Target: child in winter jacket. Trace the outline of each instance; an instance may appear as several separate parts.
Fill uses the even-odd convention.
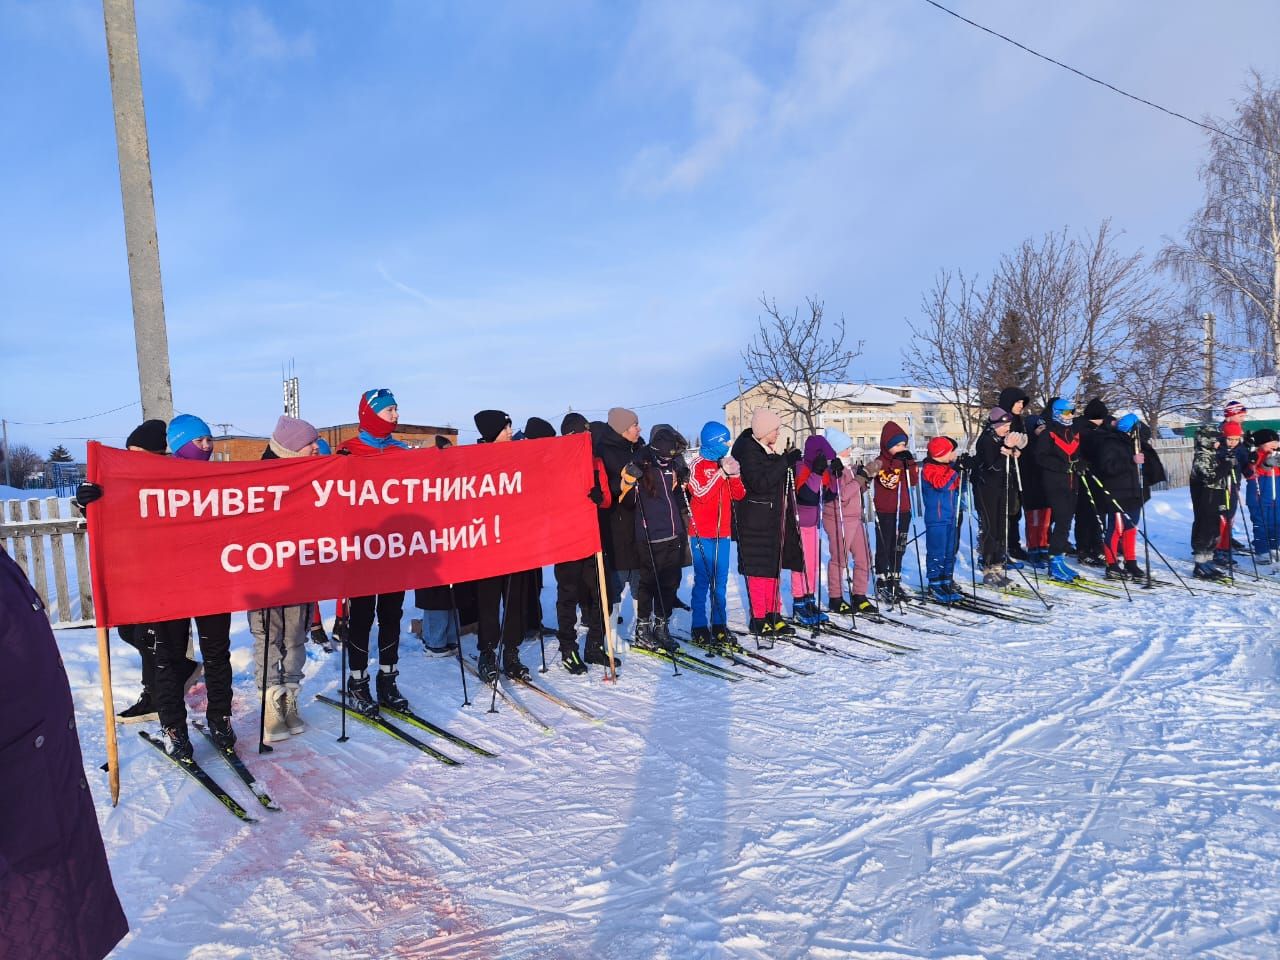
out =
[[[268,743],[283,740],[305,731],[306,727],[298,709],[298,698],[306,659],[306,644],[315,604],[305,603],[247,611],[247,617],[254,641],[255,673],[260,690],[265,677],[266,687],[266,711],[263,720],[263,740]],[[281,415],[261,459],[289,459],[312,456],[317,452],[318,431],[309,422]]]
[[[1226,580],[1226,574],[1215,565],[1215,553],[1223,527],[1223,513],[1229,509],[1231,479],[1235,465],[1235,456],[1224,446],[1222,433],[1216,426],[1205,424],[1198,429],[1194,438],[1192,464],[1189,487],[1193,510],[1191,541],[1194,565],[1193,576],[1206,580]]]
[[[673,430],[655,428],[648,444],[633,463],[624,468],[623,497],[633,497],[635,505],[635,535],[637,543],[648,562],[641,570],[636,597],[636,621],[633,642],[642,648],[674,651],[679,647],[669,634],[669,622],[683,566],[685,527],[678,486],[688,481],[688,469],[678,456],[679,438]]]
[[[404,590],[350,598],[348,605],[347,645],[349,674],[346,680],[348,701],[353,709],[367,716],[377,715],[379,704],[401,710],[408,709],[409,703],[397,687],[400,630],[403,612]],[[379,388],[363,392],[358,404],[358,435],[349,439],[338,448],[337,454],[360,457],[375,456],[391,450],[408,448],[406,444],[393,436],[399,418],[397,400],[389,389]],[[376,701],[367,675],[370,650],[370,639],[375,618],[378,626],[379,669],[376,681]]]
[[[1220,508],[1219,537],[1214,554],[1214,563],[1230,567],[1236,564],[1232,557],[1234,520],[1239,502],[1240,490],[1252,476],[1253,463],[1245,444],[1245,432],[1243,426],[1243,413],[1234,417],[1229,417],[1222,425],[1223,446],[1219,452],[1228,466],[1227,483]]]
[[[1035,441],[1035,459],[1040,471],[1041,484],[1048,504],[1050,528],[1049,543],[1049,576],[1056,580],[1067,582],[1077,579],[1079,575],[1065,563],[1065,552],[1069,533],[1081,493],[1079,477],[1081,468],[1080,437],[1074,425],[1075,415],[1074,403],[1066,398],[1053,397],[1047,409],[1050,417],[1046,430]]]
[[[823,500],[823,525],[828,541],[829,560],[827,568],[830,610],[838,614],[875,613],[877,608],[867,595],[871,568],[871,553],[863,518],[863,494],[881,465],[878,459],[858,468],[852,465],[853,440],[837,428],[826,428],[824,436],[837,455],[830,465],[828,484],[829,494]],[[849,585],[851,593],[849,601],[844,598],[844,587],[850,561],[853,567]]]
[[[911,526],[912,508],[912,490],[918,486],[918,468],[908,447],[909,439],[905,431],[894,421],[889,421],[882,427],[880,450],[881,467],[874,479],[874,502],[877,526],[875,567],[881,596],[888,604],[898,603],[906,598],[900,586],[902,565]]]
[[[1253,432],[1252,437],[1255,446],[1250,477],[1246,485],[1246,495],[1253,535],[1253,552],[1259,566],[1280,562],[1280,468],[1280,435],[1272,429],[1260,429]]]
[[[738,569],[747,581],[750,614],[749,629],[763,649],[772,646],[773,634],[794,635],[794,628],[780,617],[780,574],[782,569],[801,569],[802,559],[794,514],[790,508],[789,483],[793,466],[803,454],[799,449],[777,451],[781,420],[771,409],[761,407],[752,412],[751,424],[734,442],[731,453],[739,465],[745,494],[737,513]]]
[[[689,496],[692,558],[694,570],[691,618],[693,638],[703,644],[712,643],[723,647],[734,643],[727,626],[727,583],[734,504],[745,495],[738,464],[729,454],[730,431],[724,424],[712,421],[705,424],[701,430],[699,453],[691,465],[686,489]],[[706,609],[710,594],[710,620]]]
[[[1145,488],[1142,473],[1147,457],[1142,449],[1138,435],[1139,419],[1135,414],[1125,414],[1112,429],[1105,426],[1096,429],[1090,451],[1090,473],[1085,474],[1084,481],[1091,489],[1093,502],[1105,517],[1103,548],[1107,579],[1142,578],[1143,571],[1136,561],[1136,537]]]
[[[803,624],[813,627],[828,620],[814,597],[818,583],[820,554],[819,521],[827,500],[832,496],[830,468],[836,458],[834,449],[824,436],[811,436],[805,441],[803,458],[795,467],[796,512],[803,553],[803,570],[792,573],[793,617]]]
[[[921,470],[921,492],[926,531],[926,567],[929,595],[945,605],[963,600],[963,595],[954,581],[955,558],[959,543],[958,529],[961,515],[960,494],[960,474],[954,465],[959,452],[955,441],[947,437],[936,437],[929,441],[926,459]]]
[[[986,427],[975,444],[975,453],[972,463],[972,480],[979,521],[979,558],[985,584],[1002,590],[1011,584],[1005,568],[1010,562],[1006,548],[1006,541],[1014,487],[1013,464],[1019,452],[1011,413],[997,406],[989,412]]]

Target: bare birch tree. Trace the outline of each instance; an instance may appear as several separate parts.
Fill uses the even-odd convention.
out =
[[[923,296],[919,322],[906,321],[912,333],[909,345],[903,352],[903,370],[911,380],[944,396],[957,413],[965,433],[966,447],[982,429],[981,398],[988,385],[986,380],[999,313],[994,287],[960,273],[942,271],[937,277],[933,288]]]
[[[1150,315],[1131,317],[1126,348],[1114,364],[1114,381],[1111,392],[1115,408],[1126,406],[1134,408],[1154,432],[1162,418],[1170,413],[1192,413],[1198,408],[1203,396],[1200,349],[1201,343],[1199,312],[1194,303],[1177,304],[1166,300],[1158,303]]]
[[[1179,268],[1185,278],[1199,284],[1236,319],[1247,344],[1265,344],[1265,349],[1250,354],[1256,374],[1280,370],[1280,88],[1254,71],[1245,98],[1236,103],[1236,116],[1212,121],[1223,133],[1209,133],[1209,157],[1199,173],[1205,189],[1205,201],[1188,225],[1183,242],[1168,244],[1161,255],[1164,261]]]
[[[845,386],[849,364],[862,352],[863,340],[851,348],[846,345],[846,324],[843,316],[833,322],[826,321],[822,300],[807,296],[805,313],[798,308],[787,314],[780,311],[775,301],[762,294],[760,301],[765,313],[759,317],[756,335],[742,355],[747,374],[773,408],[792,412],[802,419],[809,433],[818,433],[821,413],[832,402],[850,399],[854,394]]]

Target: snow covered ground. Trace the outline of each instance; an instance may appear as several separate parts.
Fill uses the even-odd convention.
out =
[[[132,932],[114,957],[217,960],[394,957],[575,958],[1280,957],[1280,661],[1275,643],[1280,591],[1238,598],[1162,588],[1126,602],[1063,594],[1047,625],[988,624],[932,634],[874,631],[924,648],[885,663],[857,663],[779,646],[774,655],[817,674],[729,685],[631,654],[615,687],[553,669],[535,680],[584,704],[604,719],[596,725],[536,697],[522,698],[556,733],[541,734],[507,706],[487,715],[487,698],[462,709],[457,661],[427,658],[405,632],[401,684],[421,713],[501,754],[489,761],[446,746],[464,765],[448,768],[374,731],[352,724],[350,743],[337,744],[337,714],[317,703],[305,708],[312,729],[261,758],[255,753],[256,709],[245,620],[237,615],[233,651],[242,753],[286,812],[251,811],[261,823],[243,825],[122,726],[122,799],[111,809],[104,774],[91,770],[102,829]],[[91,768],[104,757],[94,633],[80,629],[58,633],[81,718],[81,736]],[[1185,490],[1160,494],[1150,517],[1158,546],[1185,558],[1189,512]],[[135,657],[116,642],[116,701],[131,702],[140,681]],[[338,666],[313,653],[306,696],[337,685]],[[207,768],[249,807],[249,793],[206,751]],[[550,623],[553,586],[543,597]]]

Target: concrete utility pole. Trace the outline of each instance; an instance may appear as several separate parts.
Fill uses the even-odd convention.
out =
[[[173,402],[148,142],[143,100],[134,5],[133,0],[103,0],[104,16],[118,152],[128,262],[134,318],[136,351],[143,419],[172,420]]]
[[[1215,361],[1215,348],[1214,329],[1216,317],[1213,313],[1204,313],[1201,318],[1203,323],[1204,331],[1203,359],[1204,363],[1204,406],[1202,414],[1203,423],[1212,423],[1215,397],[1214,369]]]

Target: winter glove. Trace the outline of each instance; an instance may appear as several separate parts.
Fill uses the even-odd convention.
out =
[[[903,450],[893,455],[893,459],[902,462],[909,462],[914,461],[914,456],[910,450]]]
[[[632,484],[636,483],[643,475],[643,466],[633,462],[625,465],[622,469],[622,476]]]
[[[802,451],[798,448],[791,448],[783,454],[785,460],[788,466],[792,467],[802,459]]]
[[[691,474],[689,469],[682,458],[673,462],[675,476],[677,485],[684,485],[689,481]]]
[[[332,635],[334,640],[339,643],[345,643],[349,634],[349,618],[345,616],[336,617]]]
[[[720,460],[720,468],[727,477],[735,477],[740,475],[740,464],[731,456],[727,455]]]
[[[838,456],[831,464],[831,473],[837,480],[841,478],[846,467]]]
[[[811,469],[813,473],[821,475],[825,473],[830,463],[828,459],[821,451],[813,460]]]
[[[1020,450],[1026,448],[1029,439],[1025,433],[1015,432],[1011,432],[1008,436],[1014,439],[1013,446]]]
[[[587,494],[587,498],[598,507],[602,506],[604,501],[603,493],[598,487],[593,486]]]
[[[78,485],[74,499],[75,502],[82,510],[91,503],[101,498],[103,494],[103,490],[101,486],[95,483],[87,482],[83,482]]]
[[[862,470],[868,478],[872,477],[880,473],[884,466],[883,461],[879,458],[875,458],[863,465]]]
[[[1011,432],[1003,438],[1003,446],[1007,449],[1011,449],[1019,447],[1018,439],[1020,435]]]
[[[977,460],[972,454],[966,453],[962,453],[956,458],[955,462],[958,469],[965,471],[972,471],[977,464]]]

